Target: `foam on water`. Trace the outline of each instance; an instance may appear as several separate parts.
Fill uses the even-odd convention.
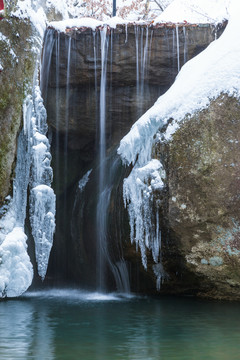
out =
[[[47,290],[31,291],[26,292],[23,296],[25,298],[31,298],[58,299],[83,302],[88,301],[94,301],[98,302],[107,301],[119,301],[128,300],[134,298],[134,295],[129,294],[113,293],[107,293],[109,294],[98,292],[89,292],[84,290],[76,289],[51,289]]]

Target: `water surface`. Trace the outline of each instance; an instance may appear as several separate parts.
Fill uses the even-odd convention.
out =
[[[90,360],[127,360],[197,359],[220,359],[228,360],[240,358],[240,304],[212,302],[189,298],[163,297],[159,299],[153,298],[123,297],[113,294],[108,295],[95,293],[87,293],[75,290],[54,290],[50,291],[30,293],[17,300],[0,301],[0,359],[10,359],[69,360],[73,359]]]

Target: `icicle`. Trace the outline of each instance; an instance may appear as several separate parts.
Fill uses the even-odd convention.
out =
[[[141,95],[143,98],[144,84],[145,72],[147,67],[148,51],[148,26],[146,29],[146,36],[144,48],[143,47],[143,30],[142,28],[141,46]]]
[[[134,167],[128,178],[124,179],[123,191],[124,201],[125,205],[128,209],[130,223],[131,237],[131,243],[135,242],[138,248],[140,247],[142,258],[143,267],[147,268],[146,248],[152,251],[154,261],[157,262],[159,254],[160,247],[159,226],[153,217],[152,205],[154,192],[163,188],[163,179],[165,175],[161,163],[157,160],[153,160],[144,167]]]
[[[34,103],[35,117],[32,117],[32,160],[30,189],[30,220],[35,246],[36,259],[38,267],[38,272],[42,279],[44,279],[47,269],[50,252],[52,246],[54,230],[55,230],[55,194],[51,188],[52,176],[52,169],[50,165],[51,160],[50,147],[49,142],[46,136],[47,127],[46,118],[46,111],[43,104],[43,101],[39,87],[36,85],[34,95]]]
[[[27,237],[24,232],[24,226],[26,214],[27,198],[27,189],[29,181],[31,160],[31,148],[30,139],[32,134],[31,123],[33,108],[33,103],[30,94],[25,100],[23,106],[23,120],[24,126],[18,138],[17,162],[16,167],[16,174],[13,186],[13,199],[7,198],[8,203],[5,208],[5,214],[1,216],[0,223],[0,297],[15,297],[20,295],[27,290],[31,284],[33,277],[33,269],[27,251]]]
[[[177,59],[178,73],[180,70],[180,60],[179,45],[179,35],[178,26],[176,26],[176,38],[177,54]]]
[[[126,36],[125,39],[125,43],[127,43],[128,39],[128,26],[129,25],[125,24],[125,32]]]
[[[188,40],[186,32],[186,27],[183,27],[184,39],[184,65],[188,60]]]

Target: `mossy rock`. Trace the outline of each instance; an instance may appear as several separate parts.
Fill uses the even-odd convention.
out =
[[[35,70],[37,55],[37,46],[39,46],[37,42],[36,33],[29,20],[6,17],[0,21],[0,31],[2,35],[0,39],[0,62],[3,68],[0,74],[0,207],[5,197],[11,190],[11,180],[13,176],[13,171],[16,153],[17,136],[19,132],[22,122],[22,106],[25,96],[31,92],[33,75]]]
[[[172,269],[178,269],[181,260],[181,271],[191,276],[192,284],[188,282],[188,276],[181,280],[182,293],[191,287],[193,292],[209,297],[232,299],[240,299],[240,204],[240,163],[239,159],[240,129],[240,104],[237,98],[222,94],[219,98],[212,100],[207,108],[191,116],[186,116],[168,144],[156,144],[154,152],[158,153],[164,163],[167,174],[167,185],[168,189],[165,211],[165,217],[169,232],[169,246],[164,245],[165,254],[164,259],[168,267],[168,257],[170,254]],[[177,261],[173,266],[172,262],[174,256]]]

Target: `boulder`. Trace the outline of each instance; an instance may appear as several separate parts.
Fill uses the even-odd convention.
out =
[[[168,230],[168,235],[164,242],[163,250],[165,267],[171,276],[165,290],[186,293],[192,293],[211,298],[240,300],[240,294],[240,199],[239,195],[240,173],[239,152],[240,132],[240,103],[236,98],[223,94],[219,98],[213,99],[207,109],[198,112],[192,116],[186,116],[173,136],[169,143],[156,146],[157,151],[163,162],[167,173],[167,192],[164,211],[165,226]]]

